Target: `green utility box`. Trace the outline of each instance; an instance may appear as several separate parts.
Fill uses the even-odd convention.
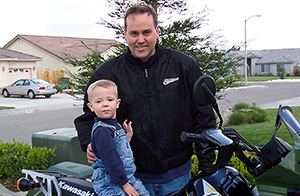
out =
[[[91,165],[87,162],[87,158],[86,153],[84,153],[81,149],[80,144],[77,136],[77,132],[75,128],[58,128],[60,129],[55,129],[38,132],[37,132],[32,135],[32,146],[37,147],[45,147],[52,148],[56,147],[54,162],[55,164],[60,162],[69,161],[77,163],[85,164],[90,166]]]

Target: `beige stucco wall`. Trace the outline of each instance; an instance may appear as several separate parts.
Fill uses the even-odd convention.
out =
[[[12,50],[13,50],[21,52],[42,58],[42,61],[36,63],[36,71],[46,71],[61,70],[65,70],[65,68],[69,69],[72,72],[77,70],[73,67],[65,63],[60,59],[55,56],[48,53],[46,51],[42,50],[34,45],[29,43],[28,42],[21,39],[17,39],[6,48]]]
[[[8,62],[2,61],[0,61],[0,88],[7,85],[8,83],[8,76],[7,72],[8,68]]]

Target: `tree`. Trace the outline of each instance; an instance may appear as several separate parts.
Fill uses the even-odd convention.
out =
[[[171,0],[167,1],[163,0],[140,0],[139,3],[150,4],[158,13],[158,15],[168,15],[171,17],[167,17],[167,21],[174,17],[174,14],[179,14],[180,18],[170,23],[161,21],[159,21],[160,37],[158,41],[161,46],[181,51],[191,56],[200,66],[204,74],[211,75],[216,81],[218,91],[235,85],[237,68],[239,67],[238,62],[240,59],[231,52],[239,49],[236,45],[226,49],[220,40],[220,38],[212,33],[202,37],[193,33],[201,28],[207,20],[206,20],[209,10],[207,7],[200,11],[190,16],[188,16],[185,0]],[[104,25],[108,28],[113,28],[116,32],[116,39],[120,39],[124,40],[123,31],[123,17],[127,9],[136,2],[125,0],[108,0],[110,6],[116,10],[108,15],[113,19],[109,21],[101,19],[99,24]]]
[[[277,64],[277,71],[278,69],[277,75],[281,78],[279,79],[284,79],[286,74],[284,65],[283,64],[279,64],[278,66]]]
[[[220,43],[218,40],[223,37],[218,37],[212,33],[205,36],[201,37],[197,35],[193,35],[193,31],[198,30],[202,25],[205,20],[206,14],[202,17],[198,17],[199,14],[185,19],[178,20],[173,22],[165,27],[160,27],[161,30],[159,42],[163,47],[175,49],[183,52],[189,55],[197,62],[203,73],[211,76],[216,80],[217,91],[230,87],[235,85],[237,68],[239,67],[238,61],[240,60],[240,57],[231,52],[239,49],[238,47],[234,46],[228,49],[224,48],[221,41]],[[208,11],[205,9],[200,13],[205,13]]]
[[[156,10],[158,14],[168,18],[163,21],[159,21],[160,35],[158,42],[162,47],[179,50],[191,56],[200,66],[204,74],[211,75],[216,81],[218,91],[234,85],[236,71],[239,65],[237,64],[238,60],[236,56],[230,56],[231,51],[239,49],[235,46],[226,49],[222,43],[219,37],[212,33],[202,37],[196,34],[202,27],[206,21],[206,17],[209,11],[206,7],[200,12],[193,14],[189,14],[187,11],[187,6],[185,0],[141,0],[137,1],[129,0],[107,0],[111,8],[112,6],[115,11],[108,14],[111,20],[100,19],[98,23],[108,28],[115,30],[115,38],[124,43],[123,27],[124,22],[123,18],[127,9],[135,3],[142,3],[151,5]],[[92,65],[86,65],[90,62],[87,59],[85,62],[77,61],[74,58],[71,64],[81,67],[82,75],[86,79],[80,81],[78,77],[78,82],[86,82],[87,75],[92,73],[96,67],[92,67]],[[96,57],[92,62],[98,66],[103,62],[104,58]],[[126,45],[122,42],[119,46],[118,54],[122,52],[126,49]],[[97,64],[94,60],[100,60]],[[177,19],[173,16],[177,15]],[[101,55],[99,52],[95,54]],[[88,69],[87,72],[83,70]]]
[[[68,70],[67,71],[67,75],[72,79],[70,80],[69,81],[71,86],[76,89],[79,90],[80,93],[84,93],[89,80],[91,75],[93,74],[100,64],[104,63],[106,60],[98,49],[97,45],[95,45],[95,48],[88,46],[83,42],[81,40],[81,42],[85,48],[87,48],[89,52],[86,54],[80,59],[77,58],[69,54],[64,54],[65,58],[65,61],[70,64],[74,67],[78,68],[77,72],[74,73]]]

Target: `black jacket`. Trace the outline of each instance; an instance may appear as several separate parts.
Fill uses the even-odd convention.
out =
[[[115,82],[118,86],[119,97],[121,100],[120,106],[117,112],[117,118],[121,125],[125,119],[133,122],[133,129],[134,133],[131,143],[134,154],[137,172],[156,173],[163,173],[169,170],[180,166],[188,161],[193,153],[193,149],[191,143],[184,143],[180,141],[180,134],[184,131],[191,132],[194,130],[202,130],[208,128],[215,128],[215,118],[211,107],[200,107],[195,105],[192,99],[192,94],[193,84],[202,74],[200,69],[193,59],[183,53],[173,50],[166,49],[156,46],[156,53],[149,60],[147,64],[132,56],[129,50],[120,56],[112,59],[99,66],[95,73],[91,78],[89,84],[99,79],[109,79]],[[87,101],[87,96],[85,96],[84,111],[85,113],[75,119],[75,125],[78,132],[78,137],[81,143],[82,149],[86,151],[87,146],[90,142],[90,134],[92,126],[94,122],[94,115],[86,105]]]

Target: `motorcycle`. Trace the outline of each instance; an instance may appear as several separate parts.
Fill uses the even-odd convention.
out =
[[[216,92],[216,87],[215,82],[211,76],[203,75],[196,81],[193,91],[194,100],[201,106],[211,105],[215,111],[220,120],[218,129],[206,130],[199,134],[183,132],[180,139],[184,142],[197,142],[202,146],[204,154],[212,150],[216,152],[217,156],[210,173],[204,171],[199,173],[188,182],[179,192],[173,195],[180,196],[221,195],[230,196],[241,195],[246,196],[250,195],[271,196],[284,195],[293,196],[300,195],[300,125],[294,116],[290,107],[286,106],[279,106],[275,125],[275,130],[269,142],[264,145],[255,146],[251,144],[244,138],[233,128],[222,128],[223,121],[215,98]],[[17,186],[20,191],[25,191],[36,188],[39,188],[43,195],[51,196],[52,195],[62,196],[80,195],[91,196],[95,195],[92,185],[90,180],[67,175],[60,172],[24,170],[21,171],[27,176],[18,180]],[[227,165],[234,153],[245,164],[250,174],[255,178],[256,186],[251,185],[236,169]],[[280,138],[276,137],[277,132],[283,123],[285,124],[294,142],[294,148],[289,144]],[[245,152],[253,152],[255,156],[250,154]]]

